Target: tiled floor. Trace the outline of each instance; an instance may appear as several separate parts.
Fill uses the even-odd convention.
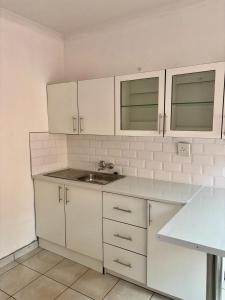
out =
[[[60,300],[99,300],[103,299],[108,300],[169,300],[169,299],[158,295],[130,283],[126,282],[108,274],[103,275],[87,268],[79,264],[43,249],[38,248],[33,251],[0,269],[0,300],[12,299],[23,300],[51,300],[55,299]],[[225,289],[223,291],[225,300]]]
[[[87,268],[79,264],[43,249],[38,248],[18,259],[14,262],[0,269],[0,300],[12,299],[23,300],[90,300],[90,299],[99,300],[103,299],[108,300],[167,300],[167,299],[130,283],[126,282],[108,274],[103,275]]]

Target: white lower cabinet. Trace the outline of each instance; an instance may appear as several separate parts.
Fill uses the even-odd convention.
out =
[[[181,207],[180,206],[151,201],[148,201],[149,209],[149,225],[147,231],[147,285],[148,287],[166,294],[185,300],[206,300],[206,254],[201,252],[167,243],[160,240],[156,237],[157,232],[176,214]]]
[[[104,266],[108,269],[122,275],[137,281],[141,283],[146,284],[146,257],[123,249],[106,244],[104,244]]]
[[[105,242],[116,246],[122,248],[138,253],[139,253],[146,256],[147,247],[146,246],[146,229],[130,225],[117,222],[110,220],[104,219],[103,222],[103,237]]]
[[[35,200],[36,222],[36,232],[37,236],[57,244],[65,247],[65,225],[64,202],[64,186],[60,184],[43,181],[39,181],[35,180],[34,184],[35,188]]]
[[[41,238],[101,262],[103,258],[103,248],[104,250],[104,266],[107,270],[145,285],[151,289],[182,300],[206,300],[206,254],[190,249],[161,241],[156,235],[159,231],[183,206],[173,204],[151,201],[109,193],[73,186],[38,180],[35,180],[36,226],[37,236]]]
[[[69,186],[66,186],[66,242],[67,248],[99,260],[102,260],[102,197],[102,193],[98,191],[92,190]]]
[[[101,192],[89,189],[55,183],[44,181],[35,180],[35,196],[36,218],[36,235],[41,238],[79,253],[88,256],[97,260],[102,261],[102,194]]]

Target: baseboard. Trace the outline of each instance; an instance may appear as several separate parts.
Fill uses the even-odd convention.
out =
[[[30,252],[36,248],[38,247],[38,242],[35,240],[29,244],[19,249],[7,256],[1,259],[0,260],[0,268],[1,268],[10,263],[14,261],[20,257]]]
[[[73,251],[66,248],[53,243],[43,239],[39,238],[39,246],[42,248],[62,256],[76,262],[81,264],[98,272],[103,273],[103,262],[92,258]]]
[[[110,270],[106,268],[104,270],[106,274],[110,274],[114,276],[129,282],[150,291],[166,297],[169,299],[174,300],[183,300],[179,298],[175,298],[169,295],[153,289],[151,289],[145,284],[139,282],[135,280],[129,278],[120,274]]]

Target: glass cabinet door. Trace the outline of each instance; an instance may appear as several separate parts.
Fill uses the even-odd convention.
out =
[[[220,137],[221,132],[223,96],[224,78],[224,64],[221,63],[206,65],[168,70],[167,75],[166,104],[166,120],[165,135],[181,136],[188,136],[193,137],[197,136],[202,137]]]
[[[162,122],[163,120],[164,82],[164,71],[160,71],[160,72],[136,74],[135,75],[121,76],[116,77],[116,101],[117,131],[116,129],[117,134],[136,135],[162,135],[163,131],[163,126]]]

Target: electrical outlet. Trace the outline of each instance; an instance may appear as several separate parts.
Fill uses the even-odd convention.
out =
[[[182,142],[178,142],[177,145],[177,154],[180,156],[190,156],[191,154],[191,145],[190,143]]]

